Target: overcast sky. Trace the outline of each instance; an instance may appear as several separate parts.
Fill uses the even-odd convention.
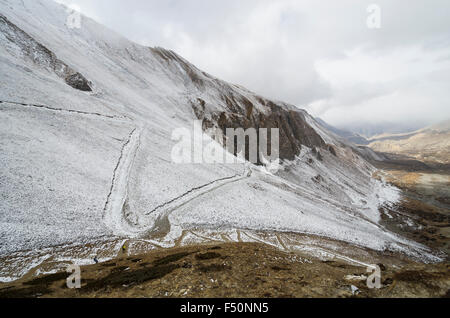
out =
[[[450,0],[381,0],[375,1],[353,0],[100,0],[57,0],[64,3],[78,5],[82,12],[134,41],[147,46],[161,46],[175,51],[205,71],[225,80],[242,85],[264,96],[292,103],[337,126],[352,128],[355,124],[372,125],[384,123],[394,124],[400,127],[416,127],[428,125],[450,118]],[[367,27],[368,7],[375,2],[381,10],[381,29],[371,29]]]

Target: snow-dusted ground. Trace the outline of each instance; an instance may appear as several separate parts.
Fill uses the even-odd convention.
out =
[[[269,175],[248,164],[176,164],[171,161],[171,151],[176,142],[171,139],[172,130],[181,127],[190,127],[195,118],[190,101],[200,98],[206,101],[210,111],[227,109],[222,98],[223,94],[246,96],[258,109],[258,97],[243,88],[220,81],[202,72],[182,59],[166,59],[171,52],[139,46],[108,30],[90,19],[83,17],[80,29],[68,29],[65,24],[67,16],[66,8],[49,0],[0,1],[0,64],[0,257],[37,255],[28,266],[33,266],[53,246],[94,243],[98,245],[99,240],[131,237],[145,239],[161,246],[173,246],[185,229],[271,231],[315,234],[379,250],[389,249],[408,253],[428,260],[433,259],[425,248],[388,232],[379,225],[378,206],[398,201],[399,191],[370,177],[374,168],[343,144],[305,113],[308,122],[328,144],[336,145],[338,157],[323,151],[323,161],[316,160],[312,150],[305,147],[295,161],[285,163],[278,175]],[[90,80],[93,92],[83,92],[70,87],[52,67],[49,57],[39,45],[48,49],[61,61]],[[201,78],[206,84],[200,88],[194,78]],[[4,18],[18,27],[21,32],[11,28]]]

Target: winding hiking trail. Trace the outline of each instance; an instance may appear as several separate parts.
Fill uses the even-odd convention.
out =
[[[121,149],[117,163],[113,171],[110,189],[106,199],[103,211],[103,220],[105,224],[115,235],[132,238],[162,239],[170,233],[171,229],[171,225],[169,219],[170,214],[175,211],[203,196],[213,192],[227,185],[238,182],[251,177],[253,173],[252,169],[248,165],[244,164],[244,171],[231,176],[223,177],[193,188],[176,197],[158,205],[148,212],[143,215],[142,223],[137,225],[131,223],[127,220],[124,209],[128,198],[129,177],[134,165],[134,161],[140,145],[140,138],[143,128],[133,128],[126,137]],[[0,104],[5,105],[9,104],[22,107],[42,109],[48,111],[89,116],[111,120],[122,120],[130,124],[135,123],[128,118],[114,115],[107,115],[99,113],[60,108],[46,105],[0,100]],[[279,242],[283,249],[287,249],[279,237]],[[238,233],[238,241],[240,241],[241,233]]]
[[[253,172],[251,168],[244,164],[244,172],[220,178],[190,189],[182,194],[159,205],[141,216],[139,224],[134,224],[128,220],[124,208],[129,198],[128,195],[129,179],[140,144],[140,137],[144,127],[131,127],[131,131],[126,137],[121,149],[119,157],[113,172],[110,187],[103,210],[103,221],[113,234],[121,237],[151,239],[164,239],[173,229],[169,219],[171,213],[198,199],[227,185],[238,182],[251,177]],[[110,121],[120,121],[134,126],[138,125],[135,121],[129,118],[116,115],[107,115],[95,112],[89,112],[50,106],[41,104],[0,100],[0,106],[5,107],[18,107],[39,109],[43,111],[85,116]],[[284,185],[324,202],[340,205],[339,202],[318,196],[310,190],[287,181],[283,180]],[[281,237],[277,236],[279,246],[285,250],[289,250]],[[367,219],[369,223],[379,226]],[[237,241],[241,239],[240,232]],[[358,261],[349,260],[354,263]],[[405,246],[405,243],[399,243]]]
[[[181,195],[162,204],[156,207],[145,215],[149,215],[154,213],[163,208],[168,207],[168,209],[171,209],[171,204],[176,204],[177,207],[180,207],[179,202],[184,198],[188,197],[187,201],[190,201],[201,195],[212,191],[210,187],[220,183],[220,187],[230,183],[238,181],[242,179],[250,177],[252,174],[252,170],[250,169],[245,171],[241,174],[236,174],[233,176],[226,177],[215,180],[201,186],[195,187],[186,192]],[[192,193],[195,196],[189,199],[189,197]],[[199,190],[203,190],[201,192],[197,194]],[[183,201],[184,203],[188,203]]]
[[[106,201],[103,213],[103,219],[105,224],[117,235],[126,235],[133,231],[133,228],[124,220],[123,213],[123,208],[128,197],[128,183],[129,177],[139,145],[141,132],[138,128],[134,128],[130,133],[122,148],[116,167],[114,170],[111,184],[111,188]]]
[[[120,154],[113,172],[110,187],[103,210],[103,221],[108,228],[112,231],[114,235],[130,238],[140,238],[159,239],[163,238],[171,232],[171,225],[169,219],[170,214],[197,199],[207,194],[215,191],[225,186],[251,177],[253,172],[251,168],[244,163],[244,171],[230,176],[220,178],[199,186],[192,188],[180,195],[157,206],[143,215],[143,222],[137,225],[133,224],[127,220],[124,209],[128,198],[129,177],[134,165],[134,161],[140,145],[140,138],[143,128],[135,128],[132,129],[126,137],[121,149]],[[91,116],[108,120],[122,120],[133,125],[133,121],[128,118],[114,115],[107,115],[95,112],[90,112],[68,109],[40,104],[0,100],[0,104],[5,105],[10,105],[78,115]]]
[[[133,224],[126,218],[125,207],[128,197],[128,188],[129,178],[140,143],[140,137],[142,132],[142,128],[135,128],[129,134],[122,147],[120,155],[113,173],[110,190],[103,211],[103,219],[105,224],[115,235],[134,238],[163,238],[171,231],[171,225],[169,221],[169,215],[176,210],[204,195],[212,192],[226,185],[237,182],[252,176],[253,171],[248,166],[244,164],[244,171],[231,176],[220,178],[200,186],[195,187],[172,199],[159,205],[143,215],[141,224]],[[158,214],[155,219],[154,214]]]
[[[193,188],[181,195],[155,208],[147,214],[148,216],[160,210],[164,210],[158,216],[154,223],[153,227],[145,232],[145,237],[152,238],[161,238],[167,235],[170,231],[170,222],[168,218],[172,212],[201,197],[202,196],[215,191],[229,184],[237,182],[251,177],[253,172],[251,169],[246,166],[245,171],[241,174],[237,174],[233,176],[221,178],[210,182],[201,186]]]
[[[174,211],[202,196],[217,190],[226,185],[251,177],[253,171],[245,165],[243,173],[217,179],[203,185],[192,188],[184,193],[168,201],[161,204],[144,214],[144,219],[148,218],[150,222],[146,222],[139,226],[131,224],[126,218],[124,211],[124,206],[128,199],[128,186],[129,178],[140,143],[140,137],[142,132],[142,128],[134,128],[129,134],[124,142],[116,165],[113,172],[110,189],[108,193],[103,211],[103,220],[106,226],[112,231],[114,235],[130,237],[143,237],[160,238],[166,236],[170,231],[170,223],[168,217]],[[0,100],[0,104],[5,105],[11,105],[30,108],[34,108],[48,111],[97,117],[109,120],[122,120],[130,124],[134,122],[129,118],[120,116],[62,108],[39,104],[4,100]],[[150,220],[155,213],[159,214],[154,221]]]

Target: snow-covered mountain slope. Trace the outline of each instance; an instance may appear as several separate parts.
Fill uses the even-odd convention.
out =
[[[379,225],[378,207],[396,201],[399,196],[398,190],[371,178],[374,168],[349,146],[338,140],[304,111],[283,103],[271,101],[236,85],[227,83],[203,72],[171,51],[137,45],[112,32],[88,18],[82,17],[80,30],[66,27],[67,8],[50,0],[0,0],[0,247],[0,256],[77,242],[82,244],[121,237],[142,238],[165,246],[174,244],[184,229],[226,230],[235,229],[315,234],[379,250],[390,249],[432,259],[424,247],[390,233]],[[232,164],[174,164],[170,157],[176,141],[171,139],[174,128],[192,127],[194,120],[201,120],[204,128],[253,127],[280,127],[280,152],[284,169],[275,175],[268,174],[261,168],[248,163]]]

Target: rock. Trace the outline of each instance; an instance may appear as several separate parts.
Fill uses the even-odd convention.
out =
[[[67,77],[65,80],[68,85],[76,89],[83,91],[92,91],[91,86],[90,88],[89,83],[86,78],[79,73],[75,73]]]
[[[337,157],[337,154],[333,146],[329,145],[328,148],[329,152],[333,155]]]
[[[324,180],[322,176],[320,175],[315,176],[313,179],[312,177],[312,181],[317,182],[315,183],[319,183],[324,182]]]
[[[300,152],[303,145],[310,148],[317,147],[325,147],[325,143],[313,128],[308,124],[304,114],[299,111],[287,109],[269,101],[264,103],[265,112],[258,111],[257,108],[242,96],[222,96],[227,108],[227,112],[211,113],[211,121],[225,133],[227,128],[241,128],[245,129],[252,128],[258,129],[263,128],[268,128],[268,136],[270,139],[270,128],[279,128],[279,151],[280,159],[293,160]],[[192,103],[196,117],[204,116],[201,106],[197,103]],[[210,121],[209,118],[197,118],[204,121]],[[271,142],[267,146],[269,154],[270,152]],[[249,145],[246,141],[246,149]],[[239,153],[240,149],[234,153]],[[210,122],[206,127],[211,125]]]
[[[320,152],[317,152],[317,158],[319,161],[323,161],[323,157]]]

